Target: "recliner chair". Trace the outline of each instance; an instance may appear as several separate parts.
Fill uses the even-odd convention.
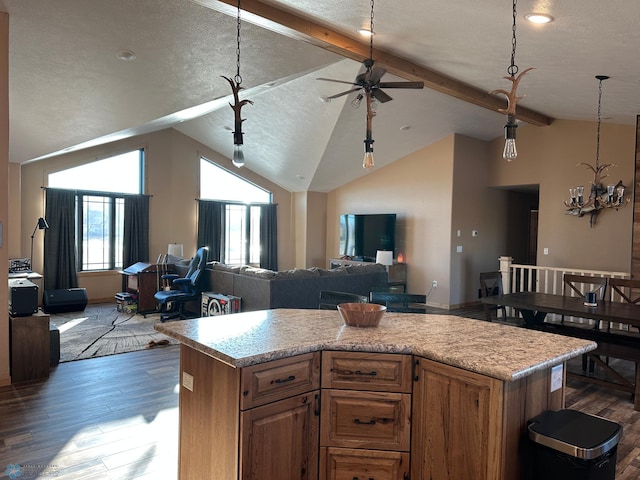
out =
[[[208,247],[200,247],[192,259],[189,266],[187,274],[181,278],[175,274],[168,274],[162,275],[162,279],[170,282],[170,290],[163,290],[156,292],[154,296],[160,311],[164,309],[166,313],[161,314],[161,321],[177,318],[185,319],[184,303],[194,300],[199,300],[202,292],[202,285],[208,257]],[[171,304],[173,308],[167,308]],[[175,308],[177,304],[177,311]]]

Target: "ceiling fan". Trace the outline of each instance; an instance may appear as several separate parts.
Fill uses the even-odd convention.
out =
[[[421,89],[425,86],[423,82],[380,82],[386,71],[383,67],[374,67],[373,53],[374,17],[374,0],[371,0],[370,31],[370,50],[369,58],[364,60],[363,64],[365,68],[364,72],[359,74],[353,82],[339,80],[326,78],[317,78],[320,80],[346,84],[351,85],[355,88],[324,98],[327,101],[355,92],[359,92],[351,105],[357,108],[364,97],[366,100],[367,111],[366,118],[366,137],[364,141],[365,149],[365,154],[362,167],[368,170],[374,167],[373,157],[372,120],[376,114],[373,103],[374,99],[378,102],[385,103],[393,99],[381,89],[405,88],[414,89]]]
[[[354,92],[361,91],[359,95],[360,101],[364,95],[369,94],[381,103],[385,103],[393,99],[381,89],[407,88],[410,89],[421,89],[425,86],[423,82],[381,82],[381,78],[386,72],[385,68],[377,67],[373,67],[374,59],[370,58],[364,61],[365,71],[357,76],[353,82],[339,80],[326,78],[316,78],[320,80],[353,85],[355,88],[327,97],[326,100],[331,100]]]

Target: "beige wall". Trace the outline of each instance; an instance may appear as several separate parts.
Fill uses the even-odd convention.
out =
[[[458,135],[453,135],[331,192],[328,198],[327,241],[327,258],[338,255],[339,229],[338,218],[341,213],[398,213],[397,252],[402,252],[408,265],[408,292],[427,293],[433,280],[438,280],[438,288],[429,296],[428,304],[449,307],[478,301],[478,272],[498,269],[498,257],[502,255],[523,255],[514,245],[526,241],[523,230],[524,217],[515,218],[511,212],[515,206],[509,189],[520,189],[525,186],[539,186],[538,265],[546,266],[630,272],[631,259],[632,207],[600,213],[597,225],[590,229],[588,217],[579,218],[566,215],[563,201],[568,197],[568,188],[580,183],[589,188],[593,175],[583,167],[575,166],[581,162],[594,163],[595,155],[595,122],[557,121],[548,127],[520,127],[518,133],[518,158],[513,162],[505,162],[501,156],[503,141],[501,137],[489,143]],[[630,191],[634,186],[635,127],[603,124],[601,131],[601,164],[614,163],[608,179],[615,183],[621,179]],[[473,230],[479,231],[477,238],[470,235]],[[519,200],[522,209],[529,202]],[[549,248],[549,255],[543,255],[544,247]]]
[[[450,282],[451,268],[450,264],[454,139],[453,135],[385,167],[373,170],[365,176],[329,193],[327,212],[327,258],[337,257],[339,250],[339,215],[346,213],[358,214],[365,213],[397,213],[397,225],[396,254],[402,254],[408,266],[408,291],[412,293],[427,293],[433,280],[438,280],[438,288],[431,293],[428,300],[432,305],[448,306],[450,302]]]
[[[514,162],[508,163],[501,159],[502,139],[491,143],[491,184],[498,186],[529,184],[540,184],[538,250],[537,265],[547,266],[630,272],[631,262],[633,211],[629,206],[618,211],[612,210],[600,213],[596,225],[590,229],[588,217],[581,218],[565,215],[564,201],[568,199],[568,187],[583,184],[586,192],[590,187],[594,174],[577,163],[584,162],[594,165],[596,146],[596,123],[590,122],[556,120],[550,127],[535,127],[527,126],[519,128],[517,141],[519,156]],[[609,177],[603,181],[615,183],[621,179],[631,193],[634,183],[635,130],[633,126],[614,125],[603,123],[601,129],[600,164],[613,163],[617,166],[609,168]],[[545,247],[549,249],[549,255],[542,254]]]
[[[0,195],[0,223],[2,227],[0,238],[0,264],[8,266],[9,236],[9,227],[8,202],[10,197],[9,190],[9,105],[8,92],[9,72],[8,67],[9,35],[9,17],[7,13],[0,11],[0,173],[0,192],[7,192]],[[0,315],[0,386],[10,384],[9,357],[9,319],[7,313]],[[8,289],[0,288],[0,312],[8,312]]]
[[[154,262],[161,253],[166,253],[168,243],[184,243],[184,256],[189,257],[195,254],[197,237],[197,203],[195,199],[199,197],[199,163],[201,155],[224,167],[241,174],[250,181],[272,192],[274,201],[278,203],[279,265],[281,269],[293,268],[295,253],[290,247],[293,243],[291,210],[292,194],[246,169],[238,171],[232,166],[231,161],[175,130],[165,130],[154,133],[94,148],[24,165],[22,169],[22,232],[33,226],[38,217],[44,215],[44,192],[40,187],[46,184],[47,175],[52,172],[136,148],[146,148],[145,168],[146,193],[152,196],[150,203],[150,262]],[[86,288],[90,301],[110,300],[121,287],[121,276],[115,272],[89,272],[79,274],[79,285]],[[34,244],[34,270],[42,271],[43,236],[37,235]],[[29,256],[30,235],[22,235],[21,248],[22,255]]]

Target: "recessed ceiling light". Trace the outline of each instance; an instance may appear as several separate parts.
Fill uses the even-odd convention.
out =
[[[300,180],[305,180],[305,177],[302,175],[298,174],[297,176],[296,174],[296,178]]]
[[[123,61],[132,61],[136,59],[136,55],[134,51],[126,49],[125,49],[117,51],[115,56],[119,59]]]
[[[357,29],[357,31],[360,35],[368,37],[372,36],[372,33],[370,29],[368,28],[363,28],[365,27]],[[373,34],[375,34],[374,32]]]
[[[402,131],[406,131],[411,129],[412,127],[412,125],[404,125],[400,127],[401,132]]]
[[[230,127],[225,125],[223,128],[228,131],[231,131],[234,130]]]
[[[549,15],[540,13],[531,13],[526,15],[525,14],[525,19],[533,23],[540,24],[544,24],[549,23],[553,21],[553,17]]]

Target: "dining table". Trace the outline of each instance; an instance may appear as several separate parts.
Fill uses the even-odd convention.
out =
[[[584,361],[582,372],[566,372],[570,375],[591,383],[631,393],[635,410],[640,410],[640,305],[616,301],[598,300],[596,305],[586,304],[585,298],[538,292],[518,292],[485,297],[481,299],[484,304],[511,307],[521,315],[524,322],[523,326],[527,328],[596,341],[598,345],[597,349],[587,355],[592,363],[586,369]],[[635,362],[635,379],[632,381],[609,362],[607,358],[615,358]],[[605,376],[596,376],[591,365],[598,364],[605,371]],[[556,314],[561,316],[561,320],[549,320],[547,314]],[[590,323],[576,321],[576,319],[589,319],[595,321]],[[573,318],[565,320],[568,316]]]

